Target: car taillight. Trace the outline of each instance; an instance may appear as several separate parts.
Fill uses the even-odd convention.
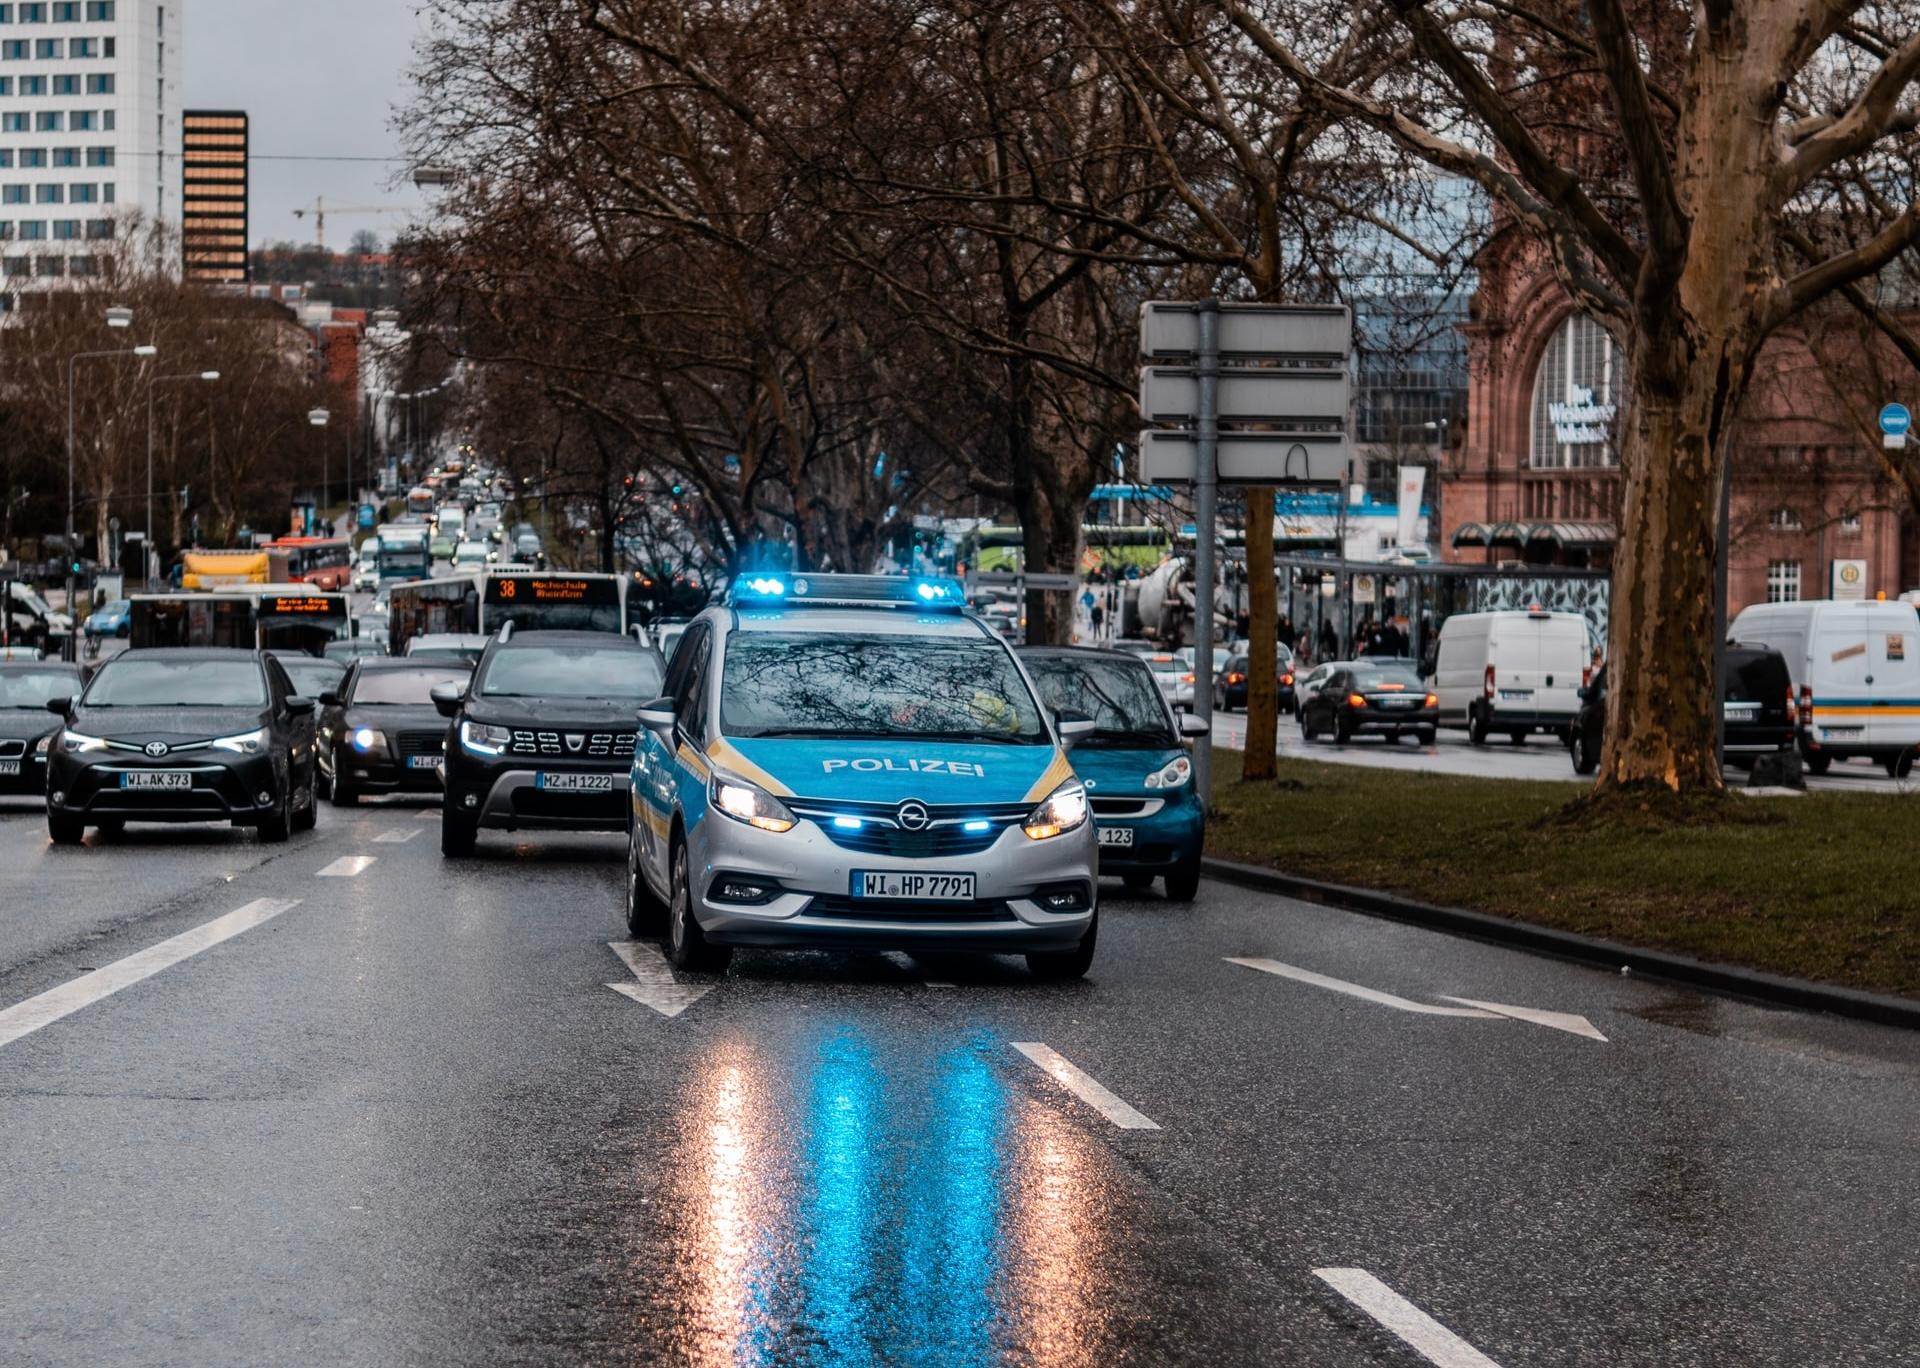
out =
[[[1582,687],[1585,688],[1591,686],[1593,675],[1593,670],[1590,664],[1582,669]]]
[[[1491,699],[1495,693],[1495,667],[1490,664],[1485,669],[1483,689],[1485,697]]]
[[[1810,685],[1802,685],[1800,690],[1798,712],[1798,719],[1801,726],[1811,727],[1813,719],[1813,712],[1812,693]],[[1789,702],[1791,707],[1792,699],[1790,688],[1789,693]]]
[[[1189,684],[1196,683],[1196,675],[1192,673],[1187,673],[1182,676],[1182,681]]]
[[[1293,687],[1295,680],[1293,673],[1286,673],[1281,676],[1280,682],[1283,687]]]
[[[1348,696],[1347,703],[1350,708],[1363,709],[1368,706],[1368,701],[1364,696],[1357,693],[1353,693]]]
[[[1226,682],[1230,684],[1238,684],[1243,682],[1245,677],[1240,672],[1231,672],[1226,677]]]
[[[1429,692],[1425,695],[1423,706],[1427,708],[1433,708],[1437,707],[1437,694]]]

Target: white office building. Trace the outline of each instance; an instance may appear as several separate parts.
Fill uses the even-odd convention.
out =
[[[177,226],[180,217],[181,53],[185,0],[0,0],[0,260],[5,264],[0,293],[50,286],[64,278],[92,273],[94,263],[133,215]]]

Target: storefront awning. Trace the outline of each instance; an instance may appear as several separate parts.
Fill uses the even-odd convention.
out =
[[[1536,544],[1548,544],[1570,549],[1611,546],[1616,539],[1615,528],[1605,523],[1565,522],[1542,523],[1528,522],[1502,522],[1498,523],[1466,523],[1457,528],[1452,539],[1452,545],[1457,548],[1508,546],[1518,548]]]

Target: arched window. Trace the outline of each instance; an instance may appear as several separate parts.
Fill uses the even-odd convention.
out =
[[[1605,329],[1584,315],[1569,315],[1549,340],[1535,375],[1532,410],[1530,465],[1539,469],[1610,467],[1618,464],[1616,429],[1620,389],[1626,380],[1623,350]]]

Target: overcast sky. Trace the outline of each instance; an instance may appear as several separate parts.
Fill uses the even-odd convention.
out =
[[[413,0],[187,0],[184,108],[244,109],[251,117],[251,235],[255,244],[268,240],[314,241],[312,219],[296,220],[292,211],[322,198],[329,207],[418,206],[421,195],[409,184],[390,185],[401,163],[370,161],[276,161],[272,157],[393,158],[398,150],[390,124],[396,108],[410,97],[406,76],[418,23]],[[327,245],[343,249],[356,229],[371,228],[386,242],[407,217],[400,213],[328,214]]]

